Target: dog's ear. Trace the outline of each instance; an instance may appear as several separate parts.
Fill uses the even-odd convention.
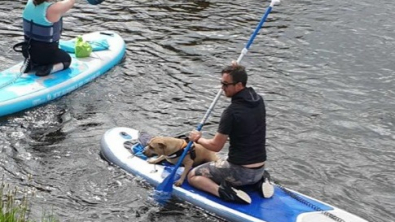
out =
[[[159,148],[161,149],[165,149],[166,147],[165,143],[161,142],[159,142],[157,143]]]

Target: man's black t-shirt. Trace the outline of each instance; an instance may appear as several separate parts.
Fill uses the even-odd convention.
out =
[[[241,165],[251,164],[266,161],[266,151],[265,147],[266,133],[266,123],[265,119],[266,115],[264,102],[263,98],[254,91],[254,89],[249,87],[242,90],[233,96],[231,103],[223,112],[219,123],[218,132],[229,136],[230,140],[229,152],[228,157],[228,161],[234,164]]]

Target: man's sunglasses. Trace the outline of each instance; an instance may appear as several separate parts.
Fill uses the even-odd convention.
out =
[[[227,87],[230,85],[235,85],[238,83],[236,82],[229,83],[221,81],[221,85],[226,88]]]

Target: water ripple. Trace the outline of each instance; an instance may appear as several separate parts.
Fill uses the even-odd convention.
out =
[[[176,201],[165,208],[155,206],[149,200],[153,188],[140,179],[130,175],[101,159],[98,153],[100,138],[107,129],[116,126],[134,127],[158,135],[172,135],[193,129],[200,120],[219,89],[220,69],[236,59],[265,11],[268,3],[252,0],[241,1],[207,0],[149,0],[123,1],[107,0],[100,5],[95,6],[80,2],[64,19],[64,38],[70,38],[86,32],[110,29],[119,32],[127,44],[126,56],[119,65],[97,80],[58,100],[31,110],[0,118],[0,168],[7,181],[37,190],[33,203],[32,218],[41,218],[42,209],[49,208],[63,221],[159,221],[222,221],[185,203]],[[349,1],[299,0],[285,2],[275,7],[242,63],[248,67],[250,85],[266,98],[268,135],[267,146],[269,157],[268,165],[274,179],[284,185],[376,222],[392,221],[395,217],[393,191],[395,187],[395,154],[393,150],[395,137],[394,66],[392,61],[395,51],[393,13],[395,6],[388,1]],[[0,7],[0,26],[1,70],[9,67],[23,58],[12,50],[11,45],[22,40],[20,16],[25,0],[3,1]],[[230,103],[222,96],[203,130],[206,137],[215,134],[222,110]]]

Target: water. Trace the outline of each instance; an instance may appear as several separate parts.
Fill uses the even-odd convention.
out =
[[[237,58],[242,48],[255,28],[269,3],[256,0],[203,0],[123,1],[107,0],[99,6],[92,6],[80,0],[65,18],[64,40],[86,32],[110,29],[121,33],[127,44],[127,54],[123,62],[105,75],[76,91],[48,104],[23,112],[0,118],[0,170],[7,182],[28,189],[36,188],[36,197],[31,199],[33,220],[41,218],[43,211],[53,212],[61,221],[222,221],[187,203],[175,201],[163,208],[149,200],[154,188],[139,179],[111,165],[99,157],[99,141],[105,131],[116,126],[125,126],[145,130],[155,135],[172,135],[193,129],[202,117],[219,88],[219,72],[224,65]],[[394,221],[395,197],[395,150],[394,78],[395,26],[392,19],[395,6],[391,0],[370,1],[366,0],[333,1],[313,0],[284,1],[275,7],[242,63],[247,66],[250,77],[249,84],[265,97],[267,108],[269,170],[276,181],[283,185],[334,205],[374,222]],[[21,56],[12,51],[10,46],[22,40],[20,16],[25,0],[2,1],[0,8],[0,68],[4,69],[20,61]],[[215,133],[221,111],[230,103],[222,97],[203,130],[206,137]]]

